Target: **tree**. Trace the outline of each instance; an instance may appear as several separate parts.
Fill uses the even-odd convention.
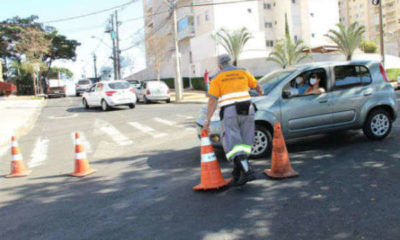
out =
[[[365,32],[365,26],[359,26],[358,23],[354,22],[347,27],[340,23],[336,25],[339,30],[330,29],[325,36],[335,43],[343,54],[344,54],[347,60],[351,60],[354,52],[358,47],[362,41],[363,35]]]
[[[152,66],[156,72],[158,82],[159,80],[160,82],[161,69],[167,62],[168,56],[167,52],[167,48],[169,43],[168,39],[164,37],[160,37],[156,35],[155,35],[151,37],[150,37],[147,42],[148,45],[146,49],[147,53],[147,55],[150,59],[150,62],[152,62]]]
[[[288,66],[294,65],[298,63],[307,58],[311,58],[309,52],[307,52],[307,48],[302,40],[296,41],[292,41],[287,20],[287,16],[285,13],[285,38],[277,42],[275,46],[273,51],[268,55],[267,61],[271,61],[275,62],[285,68]]]
[[[58,78],[58,76],[60,73],[65,75],[66,77],[71,78],[73,77],[73,72],[67,68],[61,67],[51,67],[51,69],[49,69],[48,74],[49,78]]]
[[[47,39],[45,32],[35,28],[28,27],[23,31],[18,34],[19,38],[15,45],[15,48],[21,55],[25,57],[25,61],[22,61],[21,65],[25,72],[33,76],[33,81],[34,93],[36,96],[36,73],[40,73],[47,70],[47,66],[42,61],[43,56],[49,52],[51,43],[51,40]],[[40,91],[42,91],[41,84],[39,80]]]
[[[244,27],[239,30],[234,30],[236,31],[231,32],[223,28],[218,31],[213,37],[216,41],[217,43],[222,45],[223,47],[232,58],[233,60],[233,66],[237,66],[238,61],[241,54],[246,44],[252,37],[251,33],[247,30],[248,29]]]
[[[366,40],[364,41],[362,41],[360,45],[359,44],[360,49],[366,53],[376,53],[378,48],[377,44],[375,42]]]

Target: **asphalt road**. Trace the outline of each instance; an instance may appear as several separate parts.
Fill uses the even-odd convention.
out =
[[[279,181],[269,180],[263,174],[263,170],[269,166],[269,159],[253,160],[253,164],[259,179],[241,188],[230,188],[219,191],[193,192],[192,187],[200,182],[200,165],[199,144],[193,122],[203,104],[162,104],[140,105],[132,110],[126,108],[105,112],[94,109],[86,110],[81,108],[78,98],[52,99],[47,102],[33,130],[19,141],[26,163],[32,167],[33,172],[29,177],[16,179],[0,179],[0,239],[332,239],[400,239],[400,194],[399,190],[400,150],[398,143],[400,139],[400,121],[395,122],[391,135],[383,141],[373,142],[366,139],[360,130],[321,135],[289,141],[287,145],[294,169],[300,173],[300,177]],[[81,179],[65,176],[73,170],[74,158],[73,131],[80,131],[85,136],[88,155],[92,168],[98,169],[96,174]],[[0,156],[1,163],[0,172],[6,174],[9,170],[9,155]],[[230,163],[220,161],[224,176],[229,177],[231,169]]]

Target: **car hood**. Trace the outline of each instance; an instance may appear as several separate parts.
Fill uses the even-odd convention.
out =
[[[277,100],[271,95],[265,95],[267,96],[253,97],[252,96],[251,100],[255,105],[258,110],[263,109],[267,109],[271,107],[275,102]]]

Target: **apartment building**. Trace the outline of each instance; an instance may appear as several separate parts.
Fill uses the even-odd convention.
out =
[[[237,0],[237,3],[230,0],[180,0],[178,4],[177,14],[179,47],[182,77],[195,77],[202,76],[206,68],[210,71],[216,70],[216,57],[225,52],[222,46],[218,45],[212,37],[221,27],[230,30],[235,30],[245,27],[250,31],[253,37],[244,48],[239,64],[247,59],[266,58],[277,42],[285,37],[285,15],[287,16],[288,24],[293,40],[303,40],[306,45],[311,46],[324,45],[325,41],[321,36],[327,32],[326,26],[331,24],[324,24],[325,28],[321,28],[321,24],[310,24],[320,21],[325,17],[324,11],[335,11],[330,8],[317,9],[314,13],[310,12],[309,4],[314,5],[318,0],[270,0],[248,1]],[[164,57],[161,72],[161,78],[174,77],[174,55],[172,22],[165,0],[143,0],[145,21],[146,57],[147,68],[139,74],[142,79],[155,78],[157,65],[154,55],[154,49],[163,45]],[[159,40],[164,39],[162,44],[154,47],[149,40],[156,36]],[[338,8],[337,0],[327,0],[336,3],[331,6]],[[333,17],[332,25],[338,21],[338,16]],[[251,71],[254,66],[245,66]]]
[[[379,43],[380,36],[379,17],[379,7],[372,4],[372,0],[339,0],[339,8],[340,22],[346,24],[357,22],[361,25],[365,26],[366,28],[365,38]],[[388,46],[385,52],[389,54],[399,55],[398,42],[400,35],[400,0],[382,0],[384,33],[385,45]]]

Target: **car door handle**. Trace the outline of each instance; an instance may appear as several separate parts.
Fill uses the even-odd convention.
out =
[[[322,104],[323,103],[327,103],[329,101],[327,100],[321,100],[318,102]]]
[[[364,96],[368,96],[372,95],[372,92],[368,91],[364,92],[363,93]]]

